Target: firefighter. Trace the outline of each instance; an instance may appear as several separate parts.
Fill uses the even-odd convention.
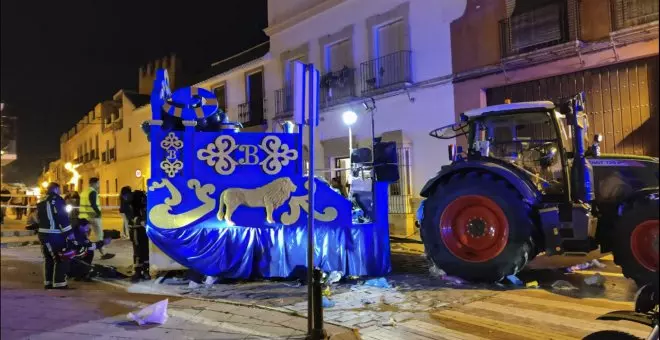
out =
[[[84,219],[79,219],[77,225],[73,227],[73,232],[76,246],[78,246],[78,256],[71,261],[70,276],[79,281],[91,281],[91,279],[94,275],[92,268],[92,263],[94,256],[94,250],[100,249],[104,246],[110,244],[111,238],[106,238],[102,241],[92,242],[88,237],[90,230],[90,223]]]
[[[37,212],[39,224],[38,235],[40,241],[45,263],[44,266],[44,284],[46,289],[65,289],[69,288],[67,284],[66,277],[69,270],[69,264],[67,258],[61,254],[66,252],[67,244],[67,238],[72,238],[72,228],[65,207],[64,199],[60,195],[60,186],[56,183],[50,183],[47,188],[47,195],[45,199],[37,204]]]
[[[103,232],[100,207],[101,205],[100,197],[98,191],[99,191],[100,183],[97,177],[90,178],[88,188],[83,191],[80,195],[80,203],[78,215],[78,219],[85,219],[90,222],[95,235],[95,241],[98,242],[103,240]],[[101,259],[105,260],[114,257],[114,254],[106,254],[102,249],[98,249],[101,254],[102,254]]]
[[[132,195],[132,222],[130,226],[130,238],[133,245],[134,273],[131,279],[134,283],[140,280],[150,280],[151,278],[149,272],[149,240],[146,231],[146,195],[143,191],[135,190]]]

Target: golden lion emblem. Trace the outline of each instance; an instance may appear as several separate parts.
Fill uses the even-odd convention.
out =
[[[231,218],[232,215],[239,206],[244,205],[248,207],[257,207],[266,209],[266,221],[269,223],[274,223],[272,212],[283,205],[290,197],[292,193],[296,191],[297,187],[289,177],[281,177],[261,187],[253,189],[232,188],[224,190],[220,196],[220,206],[217,215],[218,220],[225,220],[230,225],[235,225]]]

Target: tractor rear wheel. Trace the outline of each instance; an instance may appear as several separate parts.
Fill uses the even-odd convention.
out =
[[[649,283],[658,283],[659,249],[659,235],[660,225],[657,198],[642,197],[624,206],[623,211],[615,225],[613,244],[613,250],[614,260],[617,265],[621,266],[624,276],[633,279],[640,288]]]
[[[534,255],[533,229],[534,225],[530,217],[530,208],[522,199],[519,193],[506,182],[486,173],[471,172],[466,174],[456,174],[445,183],[439,185],[434,194],[425,201],[421,232],[427,255],[435,265],[450,275],[454,275],[470,281],[498,281],[521,270]]]

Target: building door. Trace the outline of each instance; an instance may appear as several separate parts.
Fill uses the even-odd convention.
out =
[[[603,153],[613,153],[658,156],[658,148],[659,140],[657,131],[658,121],[658,56],[649,58],[547,78],[489,89],[486,92],[488,105],[502,104],[506,98],[514,102],[544,100],[550,100],[556,102],[582,91],[586,92],[586,109],[589,125],[587,132],[589,137],[597,133],[604,135],[601,149]]]
[[[259,71],[248,75],[247,80],[247,93],[249,109],[249,121],[252,125],[261,124],[264,119],[264,93],[263,72]]]

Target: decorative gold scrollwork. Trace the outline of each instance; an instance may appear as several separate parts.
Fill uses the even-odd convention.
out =
[[[225,175],[229,175],[233,173],[238,163],[231,157],[231,153],[238,147],[233,137],[229,135],[220,135],[213,143],[209,143],[205,149],[198,150],[197,154],[197,158],[202,161],[206,161],[207,165],[212,166],[218,174]]]
[[[178,189],[168,179],[164,179],[160,182],[155,182],[148,188],[150,192],[162,188],[167,188],[171,196],[166,198],[162,204],[158,204],[151,208],[149,212],[149,220],[151,224],[159,228],[168,229],[180,228],[189,225],[215,209],[216,200],[210,196],[215,192],[215,186],[211,184],[201,185],[199,181],[195,179],[190,179],[187,184],[190,189],[194,189],[196,196],[203,204],[191,210],[178,214],[171,214],[172,207],[179,205],[182,201],[182,196]]]
[[[171,131],[160,143],[161,148],[165,150],[166,154],[165,160],[160,163],[160,167],[165,173],[169,178],[173,178],[183,167],[183,162],[177,159],[177,151],[183,147],[183,142]]]
[[[162,140],[160,146],[165,150],[169,150],[167,149],[173,148],[177,150],[183,148],[183,142],[172,132],[170,132],[167,136],[167,137]]]
[[[284,212],[281,216],[281,222],[285,225],[291,225],[299,220],[302,208],[307,214],[309,211],[308,195],[304,195],[300,196],[293,196],[289,201],[290,212]],[[314,211],[314,218],[319,221],[328,222],[335,220],[338,215],[337,209],[333,207],[326,207],[322,212]],[[309,191],[309,182],[305,181],[305,188]],[[314,189],[314,194],[316,190],[316,183]]]
[[[179,160],[173,161],[170,159],[166,159],[160,163],[160,168],[166,173],[169,178],[173,178],[179,170],[180,171],[183,167],[183,163]]]
[[[259,163],[266,174],[274,175],[280,172],[283,166],[287,166],[289,162],[298,159],[298,151],[294,149],[290,149],[288,145],[282,143],[280,139],[276,136],[271,135],[264,138],[259,147],[267,154],[267,158]]]

